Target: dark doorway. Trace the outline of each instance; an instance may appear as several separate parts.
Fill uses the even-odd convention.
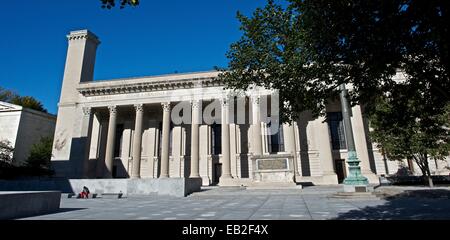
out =
[[[214,165],[214,179],[213,179],[215,184],[219,183],[219,179],[220,179],[222,171],[222,165],[221,163],[217,163],[215,164]]]
[[[336,173],[338,178],[338,182],[341,183],[343,182],[346,177],[345,160],[343,159],[336,159],[335,161],[335,165]]]
[[[114,165],[112,171],[112,176],[113,178],[117,178],[118,176],[118,172],[117,174],[118,170],[117,172],[118,169],[117,165]]]

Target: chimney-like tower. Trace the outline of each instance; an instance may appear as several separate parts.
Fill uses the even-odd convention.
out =
[[[64,74],[59,105],[52,152],[52,166],[57,177],[79,178],[83,176],[84,161],[85,155],[89,148],[89,143],[85,135],[86,130],[83,126],[85,114],[83,112],[83,106],[78,104],[83,96],[79,93],[77,89],[81,83],[93,81],[94,67],[97,47],[100,43],[99,39],[92,33],[87,30],[72,31],[68,36],[68,47]]]
[[[76,89],[79,83],[93,81],[94,69],[97,47],[100,43],[99,38],[88,30],[81,30],[79,31],[73,31],[67,36],[68,40],[68,48],[65,68],[63,81],[60,100],[60,105],[75,103],[77,102],[79,94]]]

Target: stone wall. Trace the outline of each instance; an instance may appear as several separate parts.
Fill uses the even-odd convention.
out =
[[[0,192],[0,220],[13,219],[24,217],[28,217],[33,216],[51,213],[58,211],[60,206],[61,192],[57,191],[48,191],[44,192]]]
[[[200,191],[201,183],[201,179],[181,178],[174,178],[156,179],[150,178],[152,179],[75,179],[41,180],[34,180],[0,181],[0,191],[39,191],[58,190],[64,193],[78,193],[82,191],[84,186],[88,187],[91,193],[121,193],[125,195],[147,195],[151,194],[166,195],[180,197],[184,197],[193,192]]]

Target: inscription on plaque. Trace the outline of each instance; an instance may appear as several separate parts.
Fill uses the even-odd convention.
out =
[[[287,164],[288,159],[258,159],[257,162],[257,169],[260,170],[287,170],[288,168],[288,162]]]

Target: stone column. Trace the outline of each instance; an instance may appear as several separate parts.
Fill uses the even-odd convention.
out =
[[[328,124],[325,117],[321,116],[315,121],[317,132],[317,143],[319,150],[319,155],[321,163],[323,174],[323,184],[337,184],[338,182],[337,176],[334,170],[334,167],[330,140]]]
[[[263,150],[261,136],[261,126],[260,105],[260,96],[256,96],[252,97],[252,131],[253,151],[253,155],[261,155],[263,154]]]
[[[222,174],[221,179],[230,179],[232,178],[231,171],[230,148],[230,139],[229,118],[228,120],[229,112],[228,114],[229,108],[229,99],[223,99],[221,100],[222,110],[222,119],[221,130],[222,134],[221,138],[222,144]]]
[[[105,161],[106,169],[105,178],[112,178],[112,174],[114,161],[114,152],[115,142],[116,126],[117,114],[117,110],[116,106],[110,106],[108,107],[109,111],[109,119],[108,130],[107,141],[106,150]]]
[[[141,158],[142,135],[143,134],[142,129],[143,131],[143,104],[136,104],[138,105],[134,105],[136,113],[135,122],[134,136],[133,143],[133,166],[132,171],[131,178],[140,178]]]
[[[198,178],[200,177],[199,172],[199,126],[201,123],[201,110],[200,101],[198,100],[193,100],[191,103],[192,109],[192,113],[191,134],[191,167],[190,178]]]
[[[169,151],[170,129],[170,118],[171,104],[168,102],[164,103],[162,103],[163,111],[162,135],[162,140],[161,167],[161,171],[160,178],[168,178],[169,176]]]
[[[82,146],[82,150],[83,150],[82,154],[83,160],[82,165],[83,163],[82,174],[83,178],[88,178],[89,166],[89,161],[90,149],[92,132],[93,120],[93,115],[90,107],[86,107],[82,109],[83,111],[83,117],[82,121],[80,138],[82,142],[83,140]]]
[[[361,161],[360,164],[362,174],[368,179],[369,183],[373,183],[378,184],[379,180],[378,176],[371,170],[370,163],[370,159],[368,145],[367,137],[369,132],[364,125],[363,113],[362,112],[361,105],[355,105],[351,110],[353,114],[350,119],[350,121],[354,131],[353,132],[355,146],[358,158]]]

